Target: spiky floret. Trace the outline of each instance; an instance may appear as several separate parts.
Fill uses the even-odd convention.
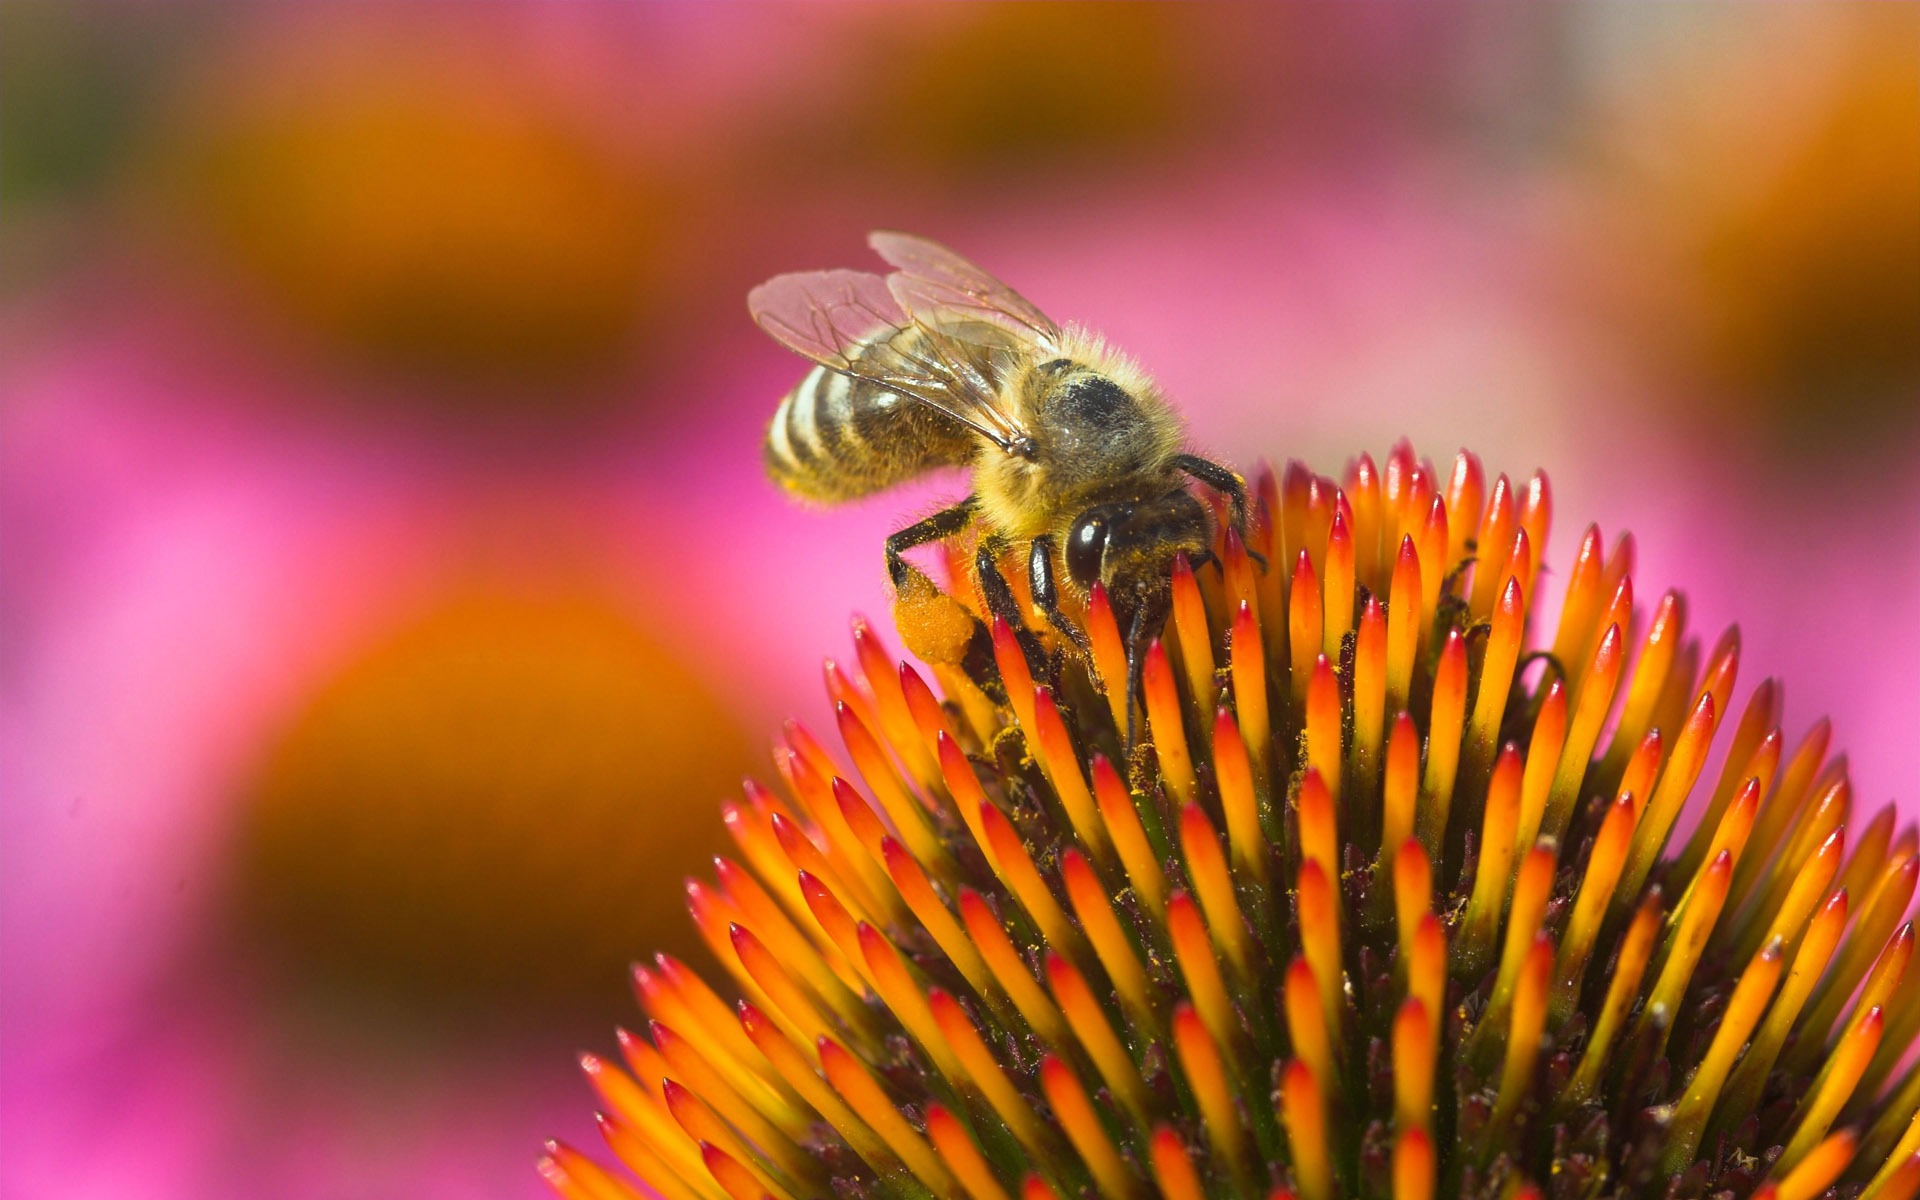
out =
[[[856,621],[854,666],[826,664],[844,760],[791,724],[773,753],[784,792],[754,786],[723,810],[747,867],[720,861],[717,882],[687,884],[694,918],[731,980],[720,990],[666,957],[635,971],[648,1034],[619,1034],[625,1067],[584,1055],[613,1154],[667,1200],[752,1200],[826,1195],[1002,1199],[1066,1196],[1676,1197],[1909,1199],[1920,1187],[1920,1074],[1903,1064],[1920,1022],[1909,908],[1920,859],[1891,807],[1855,822],[1843,758],[1831,758],[1824,722],[1789,747],[1771,679],[1733,705],[1740,639],[1732,630],[1703,652],[1676,593],[1636,610],[1632,540],[1581,536],[1553,630],[1529,630],[1552,509],[1544,475],[1517,489],[1463,452],[1445,479],[1401,444],[1379,470],[1363,456],[1338,485],[1297,465],[1260,475],[1248,544],[1224,532],[1215,569],[1175,571],[1173,618],[1143,664],[1144,743],[1128,753],[1124,650],[1104,595],[1084,612],[1092,660],[1027,658],[1012,630],[994,625],[998,673],[933,665],[945,701]],[[563,1197],[603,1199],[644,1193],[571,1149],[554,1145],[540,1169]]]

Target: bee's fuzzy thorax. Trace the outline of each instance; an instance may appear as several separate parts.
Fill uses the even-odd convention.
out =
[[[1070,323],[1063,327],[1059,345],[1059,355],[1087,365],[1091,369],[1111,379],[1125,391],[1150,402],[1163,405],[1167,403],[1156,382],[1133,356],[1108,342],[1104,336],[1078,323]]]
[[[1151,499],[1181,484],[1166,464],[1185,446],[1184,424],[1148,374],[1131,358],[1085,328],[1069,325],[1049,353],[1036,354],[1005,380],[1008,406],[1033,433],[1041,451],[1029,460],[983,445],[975,458],[974,491],[988,526],[1016,539],[1029,539],[1044,532],[1064,536],[1067,524],[1096,499]],[[1091,385],[1113,399],[1103,404],[1075,403]]]

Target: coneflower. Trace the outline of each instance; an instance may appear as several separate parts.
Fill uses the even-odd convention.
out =
[[[1173,617],[1144,659],[1138,745],[1127,747],[1126,657],[1110,605],[1097,588],[1083,616],[1092,658],[1024,654],[1015,630],[993,623],[994,666],[931,666],[939,692],[856,621],[853,664],[826,664],[841,754],[795,723],[775,743],[780,792],[753,784],[723,811],[741,856],[687,889],[695,922],[730,978],[715,986],[668,957],[634,970],[647,1031],[618,1034],[623,1064],[584,1054],[610,1149],[639,1182],[554,1144],[539,1169],[569,1200],[847,1197],[1336,1197],[1841,1196],[1909,1200],[1920,1187],[1920,1076],[1905,1061],[1920,1021],[1910,922],[1920,849],[1891,806],[1855,821],[1846,770],[1822,722],[1791,743],[1780,730],[1781,689],[1768,679],[1736,706],[1737,630],[1702,648],[1676,592],[1636,609],[1631,538],[1580,537],[1553,628],[1530,629],[1551,516],[1547,478],[1492,482],[1464,451],[1444,478],[1403,443],[1379,467],[1363,456],[1336,482],[1297,466],[1259,473],[1247,541],[1223,532],[1213,565],[1173,571]]]

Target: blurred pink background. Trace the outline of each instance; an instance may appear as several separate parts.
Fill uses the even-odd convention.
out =
[[[788,714],[821,723],[820,656],[845,653],[848,613],[885,614],[879,539],[956,488],[946,480],[830,514],[793,509],[760,476],[760,426],[802,367],[748,324],[745,289],[777,270],[863,264],[869,227],[933,235],[1133,351],[1186,409],[1198,444],[1240,464],[1299,456],[1326,470],[1405,435],[1437,460],[1469,445],[1496,471],[1552,473],[1557,565],[1589,521],[1638,536],[1641,594],[1684,588],[1697,634],[1742,625],[1742,690],[1781,675],[1793,732],[1830,713],[1863,806],[1920,793],[1920,10],[1912,6],[1000,7],[594,5],[73,6],[1,2],[0,279],[0,1195],[10,1198],[536,1196],[540,1139],[594,1140],[570,1054],[633,1019],[620,964],[664,944],[693,955],[672,884],[721,846],[714,806]]]

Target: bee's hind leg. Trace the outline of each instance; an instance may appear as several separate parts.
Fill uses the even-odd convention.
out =
[[[969,526],[978,504],[974,496],[969,497],[889,536],[885,543],[886,566],[895,594],[895,620],[908,649],[930,663],[953,663],[995,703],[1005,703],[1006,696],[999,680],[989,631],[979,619],[932,581],[926,574],[904,558],[905,551],[959,534]],[[951,624],[957,616],[964,621],[965,634],[958,633]],[[923,635],[927,629],[938,630],[929,641]],[[912,613],[921,619],[903,616]]]
[[[1033,539],[1029,562],[1030,582],[1034,603],[1039,606],[1051,625],[1076,648],[1084,659],[1091,655],[1090,643],[1084,630],[1072,623],[1060,609],[1058,589],[1054,572],[1053,539],[1050,534],[1041,534]]]
[[[958,503],[894,533],[887,538],[885,544],[886,563],[890,579],[897,589],[905,584],[912,569],[903,556],[906,551],[962,532],[972,520],[977,506],[977,499],[970,495]]]

